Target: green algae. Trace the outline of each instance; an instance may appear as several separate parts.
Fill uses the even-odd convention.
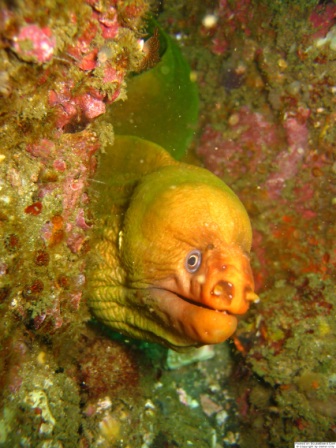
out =
[[[110,106],[104,119],[112,123],[116,134],[133,135],[157,143],[178,159],[183,156],[193,137],[196,129],[198,114],[198,94],[196,84],[190,78],[190,68],[177,43],[159,27],[160,47],[163,51],[161,59],[157,65],[151,69],[130,78],[127,85],[127,100],[123,102],[119,101]]]
[[[283,282],[277,282],[275,286],[260,303],[259,314],[264,317],[261,325],[264,329],[265,341],[261,338],[253,346],[246,358],[247,363],[252,369],[254,377],[249,384],[251,392],[249,397],[251,414],[256,413],[263,416],[263,430],[267,429],[270,435],[269,446],[276,447],[291,446],[292,440],[319,440],[327,441],[334,440],[334,434],[331,430],[336,413],[336,400],[334,378],[336,367],[335,360],[333,356],[336,330],[334,315],[329,311],[335,307],[335,286],[331,280],[322,280],[320,276],[315,274],[307,274],[304,295],[300,289],[302,280],[291,286]],[[244,435],[242,447],[250,447],[250,438]],[[246,433],[258,431],[251,420],[251,428],[245,427]],[[263,401],[262,396],[269,396],[268,400]],[[283,332],[282,341],[277,337]],[[242,390],[247,384],[239,386]]]

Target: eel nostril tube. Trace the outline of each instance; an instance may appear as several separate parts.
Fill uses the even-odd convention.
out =
[[[234,295],[234,287],[232,283],[224,281],[221,281],[216,284],[212,291],[212,294],[218,297],[222,297],[227,299],[232,300]]]
[[[245,297],[248,302],[251,302],[258,303],[260,300],[259,296],[251,290],[247,290],[246,292],[246,296]]]

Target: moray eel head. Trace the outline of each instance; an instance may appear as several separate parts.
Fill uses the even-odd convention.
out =
[[[169,315],[171,326],[179,333],[200,344],[213,344],[221,342],[230,337],[236,329],[237,319],[235,315],[244,313],[248,310],[250,301],[256,301],[256,296],[253,291],[253,280],[247,254],[236,248],[224,245],[209,243],[207,247],[202,250],[192,250],[185,256],[185,267],[156,283],[152,291],[154,300],[163,311]],[[198,264],[201,259],[199,268],[193,273],[194,265]]]
[[[123,228],[119,235],[118,249],[121,263],[126,273],[125,280],[126,291],[121,315],[115,315],[115,306],[100,313],[100,317],[109,325],[126,334],[160,343],[177,350],[186,347],[220,343],[232,335],[237,327],[237,316],[247,311],[250,303],[257,300],[249,259],[251,243],[251,228],[249,219],[241,202],[227,186],[206,170],[179,163],[147,175],[136,189],[124,217]]]

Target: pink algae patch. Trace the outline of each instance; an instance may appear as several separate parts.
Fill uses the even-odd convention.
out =
[[[336,5],[332,4],[328,4],[326,5],[318,5],[313,11],[309,17],[310,22],[317,31],[313,35],[313,37],[318,38],[325,37],[328,32],[332,26],[336,23]]]
[[[49,61],[53,56],[56,45],[56,40],[49,28],[45,27],[42,28],[35,24],[27,25],[21,28],[18,35],[14,37],[14,49],[19,56],[26,60],[30,60],[41,63]]]
[[[248,107],[243,107],[232,115],[231,119],[234,115],[233,125],[223,131],[214,130],[210,125],[205,127],[197,152],[202,158],[206,167],[215,174],[221,177],[226,174],[235,179],[247,172],[255,172],[259,165],[266,157],[269,151],[276,149],[284,143],[282,132],[274,123],[267,121],[265,117],[260,113],[251,111]]]
[[[308,147],[308,138],[309,134],[307,126],[305,122],[301,123],[297,118],[288,118],[283,124],[286,134],[286,136],[289,147],[282,151],[276,156],[274,166],[276,167],[276,171],[271,174],[266,182],[267,189],[271,197],[275,198],[279,196],[286,181],[292,178],[297,174],[301,163]]]

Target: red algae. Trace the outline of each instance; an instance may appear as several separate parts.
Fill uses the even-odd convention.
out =
[[[44,63],[50,60],[53,56],[56,45],[56,40],[52,33],[51,29],[47,27],[40,28],[37,24],[33,24],[23,26],[20,30],[18,34],[13,36],[13,48],[19,57],[26,61]]]
[[[285,130],[288,148],[277,155],[275,161],[276,171],[270,175],[266,182],[266,187],[272,199],[280,196],[286,181],[296,176],[299,170],[301,163],[308,148],[308,138],[309,132],[306,123],[300,123],[294,118],[289,118],[282,124]]]
[[[124,388],[129,394],[133,388],[135,391],[139,381],[139,375],[136,362],[132,357],[131,351],[126,351],[124,347],[116,344],[110,346],[106,344],[105,338],[100,339],[96,339],[86,342],[85,347],[78,360],[79,364],[79,375],[81,379],[83,393],[87,393],[90,399],[96,400],[108,396],[112,399]]]
[[[319,5],[314,8],[309,17],[309,19],[312,25],[316,30],[311,37],[316,38],[321,37],[325,37],[327,33],[330,29],[336,22],[336,6],[331,4],[327,4],[325,5]]]
[[[275,125],[270,122],[260,113],[253,112],[247,107],[244,107],[232,113],[228,120],[229,126],[228,130],[218,131],[212,129],[209,125],[205,127],[204,131],[197,149],[197,154],[203,158],[206,167],[219,176],[232,179],[236,179],[247,173],[254,173],[267,157],[266,149],[272,147],[278,147],[285,144],[281,133]],[[246,156],[249,160],[248,164],[239,163],[240,158]]]
[[[327,2],[271,2],[253,1],[181,2],[178,9],[174,0],[161,1],[161,24],[179,38],[199,86],[202,108],[194,149],[204,165],[226,181],[241,198],[252,218],[254,233],[252,265],[261,302],[240,325],[233,344],[216,347],[214,359],[173,372],[165,370],[163,355],[156,347],[140,349],[131,342],[117,342],[88,324],[89,317],[84,298],[86,253],[90,250],[90,232],[95,230],[89,208],[95,192],[93,178],[99,152],[113,140],[112,125],[104,123],[104,113],[111,102],[125,98],[127,91],[127,75],[138,68],[142,57],[137,40],[143,37],[143,18],[149,7],[144,0],[84,1],[57,5],[52,2],[20,2],[0,10],[0,78],[2,147],[0,153],[0,224],[2,243],[0,247],[0,331],[1,441],[9,446],[52,444],[59,447],[120,446],[188,446],[190,442],[203,448],[211,445],[251,447],[257,439],[261,448],[281,448],[303,440],[335,441],[335,350],[334,287],[336,260],[335,235],[336,174],[335,161],[335,51],[332,41],[335,24],[335,6]]]
[[[26,207],[24,211],[25,211],[25,213],[37,216],[38,215],[41,213],[43,207],[41,202],[36,202]]]

